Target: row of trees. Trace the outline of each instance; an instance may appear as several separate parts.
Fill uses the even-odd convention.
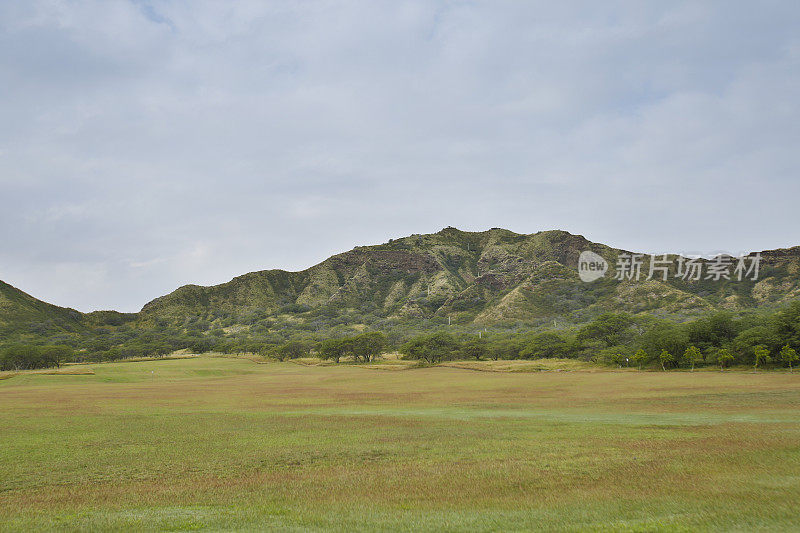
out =
[[[574,358],[621,366],[653,367],[662,369],[685,368],[693,370],[698,366],[715,365],[725,368],[734,365],[749,365],[756,369],[771,366],[793,367],[797,363],[800,346],[800,301],[772,314],[743,314],[739,316],[724,312],[711,314],[685,323],[676,323],[645,316],[633,316],[623,313],[605,313],[579,328],[533,332],[523,332],[512,335],[471,336],[459,338],[443,331],[416,336],[399,347],[405,357],[433,363],[448,359],[501,359]]]
[[[399,350],[406,358],[434,363],[449,359],[513,359],[572,358],[612,365],[668,369],[713,365],[723,367],[748,365],[757,369],[772,366],[794,367],[800,344],[800,301],[772,313],[714,313],[681,323],[658,319],[644,314],[605,313],[584,324],[570,327],[533,329],[525,324],[494,328],[480,334],[463,326],[447,327],[446,322],[418,321],[388,321],[376,324],[367,332],[355,334],[350,326],[318,331],[272,325],[272,329],[257,327],[263,319],[256,315],[251,326],[236,325],[221,327],[220,318],[209,317],[170,324],[135,324],[129,321],[104,321],[89,332],[72,332],[44,337],[34,336],[2,341],[0,345],[0,369],[22,369],[55,366],[72,361],[103,361],[136,357],[165,355],[183,349],[193,352],[252,353],[284,360],[314,355],[338,362],[345,358],[368,363],[385,350]]]
[[[43,346],[27,345],[12,345],[0,351],[0,370],[17,370],[59,367],[65,362],[72,360],[74,355],[74,351],[70,346],[56,345],[47,345]]]
[[[664,372],[669,368],[685,367],[694,372],[695,367],[706,364],[706,359],[700,349],[693,345],[687,348],[680,357],[676,356],[663,348],[658,356],[658,361]],[[755,370],[771,363],[777,363],[787,367],[792,371],[794,366],[800,358],[796,350],[787,344],[779,350],[777,357],[773,358],[768,349],[762,345],[755,348],[753,365]],[[626,365],[630,361],[641,369],[643,364],[647,363],[650,358],[645,350],[640,348],[628,359],[619,352],[611,361],[620,366]],[[722,348],[716,351],[716,361],[722,370],[730,365],[737,359],[728,348]]]
[[[602,316],[580,330],[577,334],[598,345],[598,336],[592,332],[598,325],[602,330],[604,324],[614,331],[614,338],[599,350],[598,361],[619,364],[628,357],[636,366],[655,365],[665,369],[682,367],[692,369],[697,366],[716,365],[722,368],[734,365],[748,365],[756,369],[771,366],[793,367],[798,360],[797,351],[800,347],[800,303],[795,303],[779,311],[762,315],[754,314],[737,316],[723,312],[713,314],[681,324],[657,321],[644,327],[631,317],[614,317],[618,327],[610,327],[610,317]]]

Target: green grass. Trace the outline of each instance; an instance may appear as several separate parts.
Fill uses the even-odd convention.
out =
[[[609,531],[800,530],[800,374],[724,372],[490,372],[438,367],[383,372],[355,366],[306,366],[289,363],[258,364],[245,359],[202,357],[195,358],[91,365],[94,375],[52,375],[24,373],[0,381],[0,530],[357,530],[502,530]]]

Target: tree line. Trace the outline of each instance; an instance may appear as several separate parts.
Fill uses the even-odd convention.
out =
[[[446,322],[430,323],[385,322],[358,333],[345,326],[319,331],[285,327],[273,329],[259,326],[223,327],[211,320],[192,318],[181,324],[158,323],[140,327],[127,323],[100,326],[87,333],[60,334],[45,337],[32,335],[0,344],[0,370],[52,367],[68,362],[95,362],[149,356],[162,356],[181,349],[196,353],[256,354],[281,360],[313,356],[336,362],[349,361],[370,362],[386,351],[398,351],[402,357],[430,364],[452,359],[516,359],[571,358],[607,365],[666,370],[681,368],[750,366],[754,369],[784,367],[791,369],[797,364],[800,347],[800,301],[780,309],[769,312],[715,312],[682,322],[659,319],[647,314],[604,313],[583,324],[532,328],[526,325],[477,331],[474,326],[447,326]]]

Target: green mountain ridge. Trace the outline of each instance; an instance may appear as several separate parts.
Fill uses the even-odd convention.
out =
[[[315,308],[328,306],[359,309],[366,306],[383,316],[404,317],[421,317],[449,312],[473,314],[478,318],[477,308],[488,310],[497,298],[517,287],[533,274],[549,268],[550,275],[574,275],[580,248],[609,251],[608,247],[591,244],[584,237],[557,231],[523,236],[500,228],[481,232],[464,232],[450,227],[437,233],[405,237],[380,245],[357,247],[350,251],[338,254],[306,270],[295,272],[272,270],[249,273],[223,284],[210,287],[188,285],[144,305],[141,315],[178,318],[200,310],[221,312],[226,315],[257,310],[275,313],[290,305]]]
[[[19,324],[40,324],[44,327],[58,328],[67,331],[76,331],[82,328],[83,314],[76,310],[57,306],[44,302],[0,280],[0,332],[9,327]]]
[[[647,312],[658,316],[680,318],[716,309],[738,310],[780,305],[800,297],[800,247],[762,252],[761,270],[758,280],[712,280],[688,281],[676,278],[674,264],[666,281],[659,279],[645,280],[650,256],[643,256],[642,280],[613,280],[615,262],[623,250],[588,241],[585,237],[558,230],[521,234],[498,228],[480,232],[468,232],[449,227],[433,234],[412,235],[377,245],[356,247],[302,271],[267,270],[243,274],[226,283],[212,286],[185,285],[146,304],[138,314],[125,314],[108,311],[83,314],[40,301],[4,283],[0,283],[0,329],[25,323],[72,331],[85,325],[118,325],[132,320],[144,325],[159,323],[178,325],[197,319],[225,322],[225,327],[250,324],[276,316],[295,324],[318,322],[320,317],[350,312],[396,321],[441,318],[464,324],[526,323],[536,325],[556,319],[579,323],[605,311]],[[577,269],[580,252],[587,250],[597,253],[609,263],[609,271],[603,278],[587,283],[580,280]]]
[[[800,248],[762,252],[761,277],[757,280],[685,281],[674,278],[674,267],[668,280],[617,281],[610,275],[588,284],[579,279],[577,268],[579,254],[587,249],[604,257],[613,266],[619,254],[628,252],[588,241],[583,236],[557,230],[525,235],[501,229],[473,233],[447,228],[435,234],[414,235],[379,245],[359,247],[334,256],[306,270],[295,272],[271,270],[250,273],[212,287],[186,286],[143,306],[141,317],[179,318],[188,314],[218,313],[222,316],[244,315],[255,310],[273,314],[325,307],[366,309],[380,316],[404,319],[447,315],[460,322],[491,323],[506,321],[534,322],[558,317],[578,320],[606,310],[653,311],[663,315],[686,314],[718,308],[739,309],[782,303],[800,297]],[[644,256],[643,274],[647,272],[649,258]]]

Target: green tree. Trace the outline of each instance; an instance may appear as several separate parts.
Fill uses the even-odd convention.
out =
[[[738,326],[729,312],[717,312],[689,323],[686,327],[688,335],[688,341],[693,345],[697,346],[702,349],[706,349],[714,346],[718,347],[730,341],[736,335]]]
[[[353,338],[352,350],[355,357],[363,359],[365,362],[369,362],[377,356],[384,352],[388,343],[387,337],[382,332],[369,332],[358,335]]]
[[[308,351],[304,343],[299,341],[291,341],[277,348],[276,355],[281,362],[287,359],[293,359],[302,357],[308,354]]]
[[[755,350],[760,347],[773,351],[779,350],[781,343],[780,339],[774,328],[769,326],[759,325],[747,329],[738,334],[733,341],[733,349],[739,354],[743,361],[750,361],[755,359]]]
[[[730,365],[734,361],[734,357],[728,349],[722,348],[717,353],[717,359],[720,365],[721,370]]]
[[[448,332],[438,332],[428,335],[424,335],[415,337],[400,347],[402,352],[409,358],[423,360],[431,364],[450,358],[452,354],[459,346],[457,341]]]
[[[593,320],[579,330],[577,336],[578,340],[596,340],[604,342],[608,348],[621,343],[621,338],[625,332],[632,324],[632,320],[629,315],[622,313],[604,313]]]
[[[789,366],[791,372],[793,372],[793,363],[799,360],[796,350],[787,344],[781,349],[780,353],[780,357],[781,361]]]
[[[489,345],[488,349],[490,358],[495,361],[499,359],[515,359],[519,357],[521,349],[521,347],[517,339],[503,338],[504,339],[493,340]]]
[[[274,345],[265,343],[258,343],[254,348],[254,352],[258,355],[266,357],[271,355],[274,353],[275,347]]]
[[[663,351],[667,351],[671,354],[683,354],[689,344],[688,336],[683,328],[678,325],[666,323],[659,323],[647,330],[642,337],[642,345],[649,354],[655,356]]]
[[[640,348],[640,349],[636,351],[632,357],[633,361],[637,366],[640,371],[643,363],[647,361],[648,356],[645,350]]]
[[[325,339],[320,344],[318,352],[321,359],[332,360],[339,364],[341,358],[347,356],[352,350],[352,340],[347,338],[336,338],[332,339]]]
[[[545,332],[538,334],[531,338],[530,342],[520,351],[520,357],[525,358],[548,358],[557,357],[564,354],[566,350],[567,344],[563,338],[554,333]]]
[[[13,370],[58,367],[64,362],[72,359],[74,352],[73,348],[63,345],[32,346],[30,345],[13,345],[5,348],[0,354],[0,370]]]
[[[616,351],[611,354],[611,363],[618,365],[621,369],[627,362],[627,358],[622,352]]]
[[[701,350],[693,345],[687,348],[683,355],[682,361],[690,367],[692,372],[694,369],[696,364],[702,364],[704,361]]]
[[[754,371],[757,371],[758,367],[770,362],[771,361],[770,352],[765,346],[759,345],[754,350]]]
[[[659,360],[661,364],[663,371],[666,371],[666,367],[675,363],[675,357],[671,353],[666,350],[662,350],[659,356]]]
[[[793,302],[774,316],[772,322],[779,337],[782,345],[800,346],[800,302]]]
[[[479,360],[488,354],[487,342],[483,338],[474,337],[464,343],[461,350],[465,357],[472,359],[472,358]]]

